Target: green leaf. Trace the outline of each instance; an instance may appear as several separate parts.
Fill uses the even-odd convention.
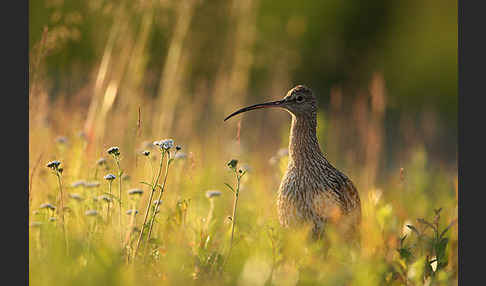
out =
[[[435,244],[435,247],[436,255],[439,261],[441,261],[442,258],[445,257],[445,251],[447,246],[448,240],[448,238],[442,238],[439,242]]]
[[[457,218],[455,219],[444,229],[440,235],[440,238],[442,238],[449,229],[456,223],[457,223]]]
[[[228,184],[227,183],[223,183],[234,193],[235,193],[234,189]]]
[[[396,250],[399,252],[401,258],[407,260],[405,261],[409,261],[411,257],[412,259],[412,254],[408,248],[400,248]]]
[[[410,229],[415,233],[416,233],[417,236],[420,236],[420,234],[418,230],[412,225],[407,225],[409,224],[405,225]]]
[[[417,221],[422,224],[426,224],[425,225],[430,227],[435,231],[437,232],[437,230],[435,226],[429,222],[424,219],[420,218],[418,218]]]

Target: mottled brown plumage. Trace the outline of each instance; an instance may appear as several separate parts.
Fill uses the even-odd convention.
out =
[[[282,100],[250,106],[239,110],[228,116],[225,120],[237,114],[254,109],[273,107],[283,108],[291,114],[292,118],[289,147],[289,163],[285,174],[281,182],[278,192],[277,204],[280,223],[286,227],[310,223],[312,224],[314,235],[319,236],[327,223],[332,223],[346,236],[354,236],[358,231],[357,227],[361,220],[361,209],[359,195],[351,180],[344,174],[330,164],[321,151],[316,134],[317,122],[317,100],[310,89],[302,85],[298,85],[289,91]]]

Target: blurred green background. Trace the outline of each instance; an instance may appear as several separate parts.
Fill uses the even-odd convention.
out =
[[[374,78],[382,80],[386,107],[383,115],[386,158],[388,166],[397,158],[392,158],[396,146],[413,144],[409,137],[421,138],[432,160],[453,163],[457,160],[457,1],[397,1],[383,0],[361,1],[278,1],[261,0],[239,1],[106,1],[100,0],[84,1],[40,0],[29,2],[29,28],[31,71],[31,81],[41,82],[50,98],[64,97],[86,110],[97,93],[104,93],[111,81],[115,83],[117,96],[115,105],[138,105],[131,98],[161,98],[156,105],[170,105],[171,111],[161,108],[160,112],[168,115],[167,124],[156,127],[168,133],[181,127],[173,122],[180,110],[192,110],[190,130],[206,130],[204,124],[221,124],[222,118],[240,106],[282,97],[295,84],[307,84],[319,95],[323,113],[331,109],[333,91],[339,94],[336,105],[344,116],[357,113],[353,104],[360,98],[365,102],[373,101],[368,95]],[[247,115],[250,124],[259,123],[266,117],[260,114]],[[47,30],[44,43],[40,45],[45,26]],[[96,92],[97,79],[102,91]],[[102,70],[104,59],[106,70]]]

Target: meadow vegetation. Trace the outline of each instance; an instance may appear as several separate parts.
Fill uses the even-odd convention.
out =
[[[350,78],[360,77],[359,81],[334,80],[333,74],[345,71],[344,55],[350,51],[341,49],[345,36],[358,38],[344,28],[345,16],[356,10],[329,1],[314,10],[327,11],[325,22],[308,8],[287,16],[285,7],[292,1],[282,1],[282,7],[270,13],[268,1],[236,1],[232,6],[221,1],[206,5],[201,1],[159,2],[95,1],[65,4],[61,1],[37,1],[31,5],[47,16],[31,17],[31,31],[29,85],[29,279],[31,285],[455,285],[458,275],[458,188],[455,143],[455,60],[450,60],[448,48],[434,56],[445,58],[441,78],[432,78],[433,55],[417,52],[418,57],[401,58],[404,49],[390,49],[384,69],[370,64],[382,48],[402,46],[403,42],[386,41],[370,52],[358,43],[386,38],[369,33],[352,43],[364,57]],[[308,84],[319,97],[318,136],[323,152],[334,165],[350,177],[359,191],[362,207],[361,246],[348,245],[329,228],[323,241],[312,241],[308,227],[285,229],[277,223],[276,193],[288,159],[287,145],[291,118],[283,111],[254,111],[224,124],[222,118],[243,105],[277,99],[296,84]],[[425,44],[444,18],[427,17],[431,7],[420,7],[417,21],[430,19],[424,30],[404,29],[402,16],[381,32],[419,31],[406,41]],[[430,97],[441,103],[414,109],[410,106],[437,85],[444,95]],[[328,40],[325,51],[315,37],[320,34]],[[279,21],[285,23],[284,33],[290,38],[281,39]],[[414,13],[415,5],[402,13]]]

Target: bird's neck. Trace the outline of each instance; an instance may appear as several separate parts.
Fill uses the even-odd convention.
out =
[[[292,121],[290,133],[289,148],[289,155],[290,163],[295,165],[306,164],[312,164],[321,159],[325,159],[321,151],[316,134],[317,123],[316,116],[302,117],[292,115]]]

